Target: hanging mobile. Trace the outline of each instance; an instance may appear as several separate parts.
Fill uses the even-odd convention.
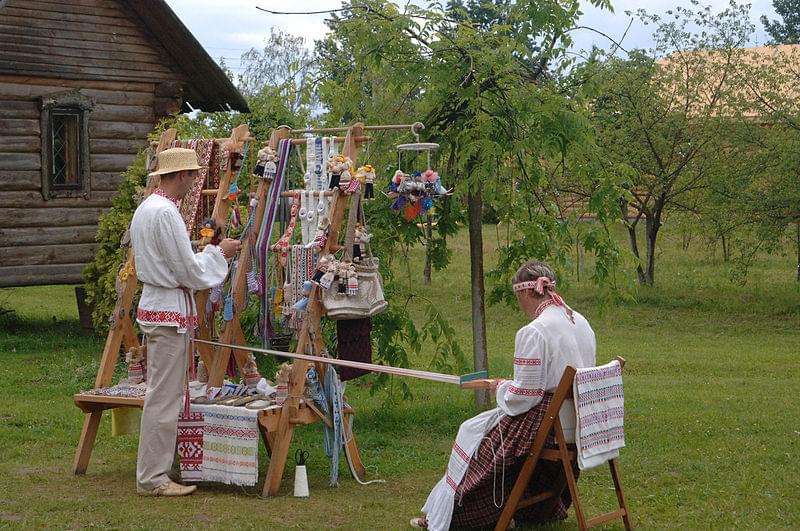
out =
[[[423,123],[417,122],[411,126],[411,131],[415,138],[415,142],[396,145],[398,153],[398,168],[390,184],[390,191],[388,195],[393,201],[391,205],[392,210],[402,211],[404,217],[407,221],[411,221],[421,213],[427,213],[433,205],[432,197],[439,195],[445,195],[449,192],[442,187],[440,176],[431,168],[431,152],[436,151],[440,147],[438,143],[420,142],[418,130],[424,128]],[[426,172],[415,171],[408,175],[403,170],[403,155],[406,152],[426,153]]]

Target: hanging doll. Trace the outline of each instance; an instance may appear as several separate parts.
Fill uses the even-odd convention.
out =
[[[352,264],[348,267],[347,276],[347,295],[352,296],[356,295],[358,291],[358,279],[356,270],[354,265]]]
[[[431,195],[435,194],[435,185],[438,177],[438,173],[433,170],[429,168],[423,174],[423,178],[425,185],[426,192]]]
[[[328,160],[328,171],[331,176],[329,187],[332,190],[339,186],[340,186],[341,178],[344,168],[345,157],[341,155],[337,155]]]
[[[367,164],[358,169],[356,176],[359,180],[360,184],[364,186],[364,199],[370,199],[374,198],[374,182],[376,178],[374,169],[371,165]]]
[[[356,223],[354,230],[353,257],[353,262],[360,262],[365,251],[365,246],[369,241],[373,235],[367,233],[366,228],[360,223]]]
[[[331,261],[327,256],[323,256],[318,260],[317,267],[311,279],[314,282],[319,284],[323,276],[327,273],[329,265]]]
[[[339,262],[337,270],[338,281],[337,292],[340,294],[347,294],[348,264]]]
[[[256,174],[269,181],[272,181],[275,177],[277,173],[277,166],[275,162],[276,156],[275,151],[267,145],[263,149],[258,152],[258,161],[256,168]],[[259,175],[259,167],[262,163],[263,160],[263,168]]]
[[[317,230],[313,239],[310,243],[305,246],[308,248],[313,248],[317,250],[322,250],[327,242],[328,232],[328,228],[330,223],[327,217],[323,216],[319,221]]]
[[[352,193],[356,191],[360,183],[357,179],[353,179],[351,174],[352,160],[347,157],[343,157],[341,164],[340,188],[346,193]]]
[[[207,218],[203,223],[200,229],[199,234],[201,238],[197,243],[197,247],[199,251],[202,251],[207,244],[216,245],[220,244],[222,233],[222,229],[217,227],[215,221],[211,218]]]
[[[395,173],[390,182],[390,191],[388,197],[393,200],[390,208],[394,210],[400,210],[405,206],[406,200],[403,194],[404,184],[406,176],[399,168]]]
[[[313,284],[310,280],[306,280],[303,282],[302,293],[302,297],[294,304],[293,309],[297,312],[305,312],[308,305],[309,299],[313,285]]]
[[[338,268],[338,261],[337,263],[331,254],[328,259],[328,257],[325,258],[326,262],[325,266],[326,270],[322,276],[320,277],[319,284],[322,289],[329,289],[331,286],[335,278],[336,272]]]

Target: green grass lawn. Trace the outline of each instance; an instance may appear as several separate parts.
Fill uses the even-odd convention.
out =
[[[622,477],[636,528],[800,528],[800,500],[797,475],[800,462],[800,294],[791,257],[761,256],[745,285],[730,283],[726,267],[697,242],[686,252],[669,233],[661,242],[655,289],[633,290],[633,300],[599,306],[590,283],[573,281],[563,295],[573,307],[587,316],[597,332],[599,363],[618,355],[626,357],[626,447],[620,458]],[[87,476],[74,477],[70,470],[83,416],[71,401],[73,392],[92,387],[104,338],[80,336],[72,287],[38,287],[0,290],[0,307],[16,310],[0,322],[0,528],[279,528],[406,529],[444,468],[458,424],[473,413],[471,394],[445,385],[411,380],[414,399],[388,407],[380,395],[371,396],[367,384],[353,382],[347,392],[358,412],[355,430],[370,477],[386,479],[386,484],[360,486],[350,479],[342,462],[340,489],[327,487],[329,461],[324,457],[320,426],[297,429],[294,446],[309,450],[310,499],[292,498],[290,474],[286,474],[281,496],[266,501],[257,497],[261,490],[205,485],[193,496],[181,499],[139,498],[134,493],[137,436],[110,437],[110,415],[105,415]],[[458,333],[462,347],[471,356],[468,244],[464,233],[451,243],[455,251],[452,267],[435,275],[426,296],[442,305]],[[525,321],[517,311],[497,305],[487,309],[491,375],[510,375],[514,333]],[[611,507],[615,495],[605,468],[584,473],[579,484],[590,513]],[[420,285],[423,253],[413,251],[413,284]],[[486,255],[490,265],[496,244],[494,228],[486,227]],[[429,351],[413,361],[417,368],[427,368]],[[573,529],[573,517],[552,529]],[[268,463],[262,449],[261,467]],[[632,278],[625,270],[619,278]]]

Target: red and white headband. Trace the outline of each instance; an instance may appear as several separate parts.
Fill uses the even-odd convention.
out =
[[[555,289],[556,283],[548,277],[543,276],[531,281],[524,281],[512,285],[512,288],[515,293],[529,289],[533,289],[538,295],[543,295],[546,289]]]

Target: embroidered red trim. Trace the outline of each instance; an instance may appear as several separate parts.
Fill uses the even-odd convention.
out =
[[[509,391],[513,394],[524,396],[543,396],[544,390],[540,388],[534,389],[526,389],[517,387],[513,385],[509,385]]]
[[[167,199],[174,203],[177,207],[179,204],[180,199],[173,196],[168,195],[164,190],[160,188],[157,188],[152,192],[156,195],[158,195]]]
[[[539,366],[542,365],[542,360],[537,358],[528,358],[514,357],[513,364],[518,365]]]
[[[457,443],[453,445],[453,450],[463,461],[468,463],[470,460],[470,458],[462,448]]]
[[[172,311],[150,310],[137,309],[137,320],[150,324],[155,323],[159,325],[176,325],[181,328],[196,328],[198,324],[197,316],[191,316],[188,318],[178,312]]]

